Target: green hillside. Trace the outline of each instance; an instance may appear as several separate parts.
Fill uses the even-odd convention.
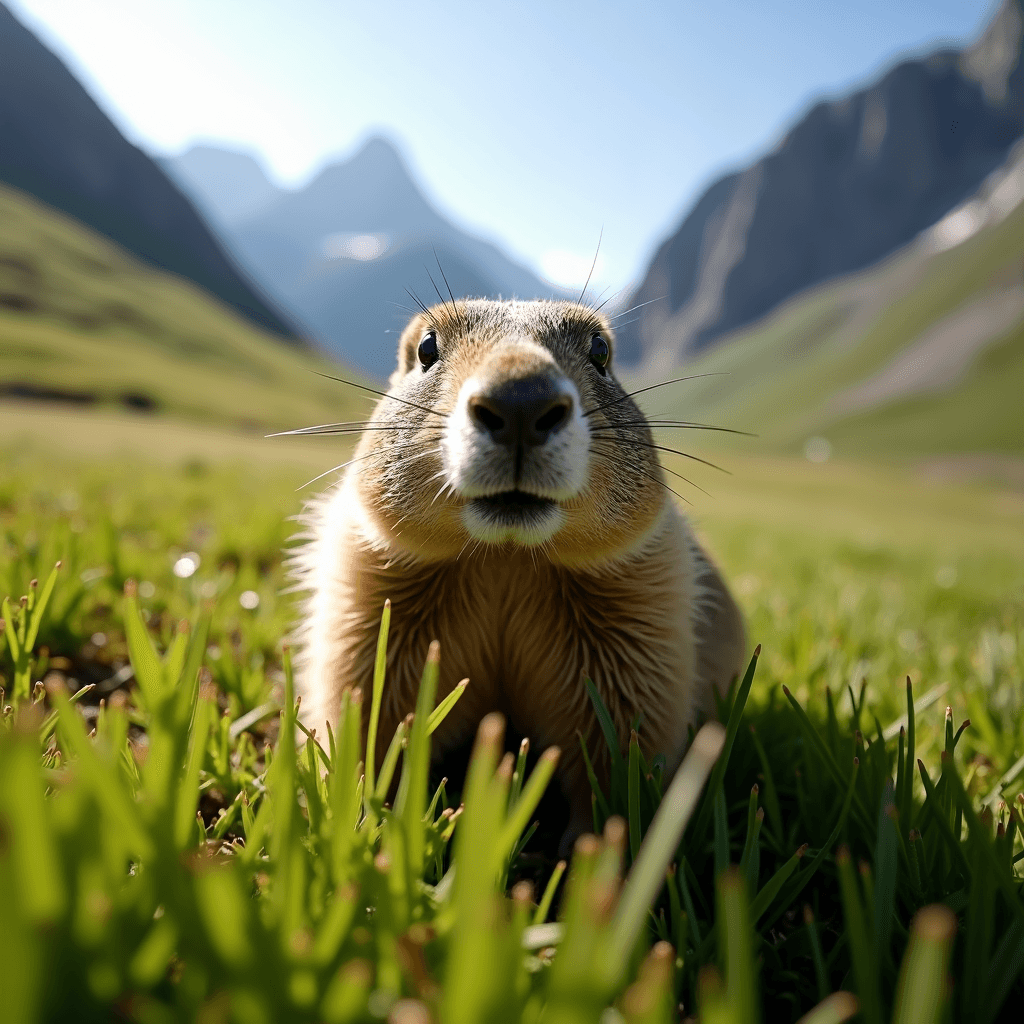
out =
[[[939,252],[919,240],[868,271],[840,279],[795,298],[761,322],[737,334],[685,367],[687,372],[723,374],[652,393],[647,410],[755,431],[759,439],[753,446],[775,451],[799,449],[810,436],[825,436],[838,455],[860,457],[985,452],[1017,456],[1024,453],[1024,427],[1020,412],[1024,383],[1024,204],[1019,204],[1007,217],[982,228],[960,244]]]
[[[0,396],[35,395],[79,404],[122,405],[257,430],[352,418],[366,405],[355,390],[317,376],[312,370],[338,374],[337,366],[311,352],[301,352],[263,334],[189,282],[142,265],[103,237],[19,192],[0,187]]]

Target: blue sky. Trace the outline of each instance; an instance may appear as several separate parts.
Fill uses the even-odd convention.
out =
[[[178,153],[196,140],[215,141],[257,153],[278,183],[300,185],[331,159],[347,155],[369,134],[382,131],[396,140],[428,195],[455,221],[501,243],[511,254],[567,283],[584,276],[603,228],[598,284],[618,290],[638,278],[653,249],[715,176],[769,149],[811,102],[866,82],[902,56],[974,38],[995,10],[991,0],[912,0],[652,2],[648,3],[466,2],[451,0],[352,3],[335,0],[7,0],[13,11],[61,55],[127,136],[152,153]]]

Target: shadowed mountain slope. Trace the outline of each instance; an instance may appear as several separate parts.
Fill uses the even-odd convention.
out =
[[[0,4],[0,181],[33,195],[83,222],[156,267],[192,280],[259,326],[295,343],[295,329],[245,280],[187,199],[148,156],[127,141],[59,59]]]

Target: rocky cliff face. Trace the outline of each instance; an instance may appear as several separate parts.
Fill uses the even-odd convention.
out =
[[[62,63],[0,3],[0,180],[84,222],[151,264],[194,281],[259,326],[292,341],[296,340],[295,330],[247,280],[228,257],[189,201],[147,155],[128,142]]]
[[[629,306],[646,303],[620,337],[620,360],[660,368],[676,364],[730,332],[763,316],[784,299],[812,285],[870,265],[913,238],[977,189],[1024,133],[1023,0],[1006,0],[979,41],[963,51],[945,51],[899,64],[871,86],[842,99],[817,104],[790,130],[773,152],[751,166],[713,184],[656,253]]]

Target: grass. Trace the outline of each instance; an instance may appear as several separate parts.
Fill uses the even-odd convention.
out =
[[[25,410],[6,410],[15,434],[0,462],[0,594],[43,594],[54,561],[63,561],[26,676],[4,641],[0,666],[12,711],[0,728],[1,969],[5,1019],[254,1020],[670,1020],[678,1005],[708,1021],[795,1020],[828,998],[812,1020],[845,1020],[857,995],[863,1020],[1003,1019],[1021,1001],[1018,881],[1008,862],[1021,848],[1017,823],[998,804],[1018,792],[1024,703],[1024,560],[1020,496],[986,488],[939,487],[886,468],[730,457],[733,478],[699,478],[715,495],[696,499],[696,520],[733,581],[762,652],[748,692],[723,709],[726,748],[712,774],[713,749],[688,764],[685,789],[661,799],[658,765],[642,765],[638,747],[621,750],[613,786],[596,800],[598,839],[578,848],[566,887],[535,837],[513,857],[545,779],[523,786],[525,764],[502,761],[496,722],[485,728],[461,793],[425,777],[430,668],[405,754],[377,767],[375,793],[359,792],[358,753],[347,730],[295,750],[282,641],[291,617],[280,562],[300,484],[332,461],[327,446],[290,449],[224,433],[196,434],[160,421],[75,412],[46,432]],[[916,698],[912,756],[898,728],[907,711],[906,674]],[[382,807],[381,774],[407,774],[394,808]],[[119,439],[120,423],[145,425]]]
[[[338,373],[337,365],[257,330],[193,284],[142,264],[93,231],[12,189],[0,188],[0,395],[12,388],[64,396],[69,403],[141,406],[205,422],[254,429],[287,427],[347,419],[354,398],[315,373]]]

